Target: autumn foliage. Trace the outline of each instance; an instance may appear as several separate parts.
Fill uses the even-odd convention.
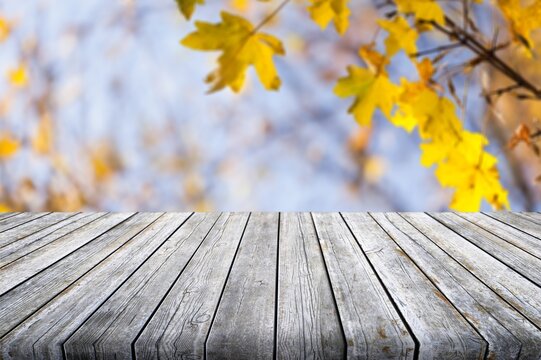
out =
[[[510,92],[524,99],[541,99],[541,92],[498,56],[498,51],[509,48],[530,57],[536,56],[532,35],[541,25],[541,1],[499,0],[484,4],[482,0],[449,2],[432,0],[375,1],[381,15],[378,25],[384,34],[383,49],[379,50],[376,41],[368,44],[359,44],[359,55],[363,65],[352,65],[347,68],[345,76],[337,80],[334,92],[337,96],[354,100],[348,111],[361,126],[370,126],[375,111],[380,111],[392,124],[409,132],[417,131],[420,138],[421,164],[427,167],[434,167],[436,177],[442,186],[455,189],[450,208],[462,211],[479,211],[484,199],[495,209],[509,209],[508,194],[500,182],[496,157],[487,151],[488,139],[484,134],[466,129],[458,114],[461,105],[452,81],[452,76],[438,77],[439,66],[457,47],[467,48],[475,57],[459,65],[464,73],[488,64],[508,78],[510,85],[496,93],[487,92],[482,94],[490,104],[494,95],[500,96]],[[266,89],[278,91],[281,82],[273,62],[273,56],[286,54],[280,39],[261,31],[267,22],[285,8],[289,1],[285,0],[278,5],[275,11],[255,26],[240,15],[223,12],[218,23],[195,21],[196,30],[181,41],[183,45],[196,50],[221,51],[217,69],[207,76],[211,92],[229,87],[237,93],[243,87],[247,67],[254,66],[261,82]],[[350,29],[348,0],[312,0],[303,5],[311,19],[324,30],[332,23],[337,33],[343,35]],[[499,33],[507,29],[498,29],[490,33],[482,33],[475,15],[476,6],[484,6],[500,12],[503,22],[507,23],[508,41],[499,42]],[[390,78],[387,69],[393,57],[401,52],[405,53],[418,70],[417,80],[404,77],[397,81]],[[197,5],[202,6],[204,1],[176,0],[185,19],[190,19]],[[420,37],[429,38],[434,45],[429,49],[418,48]],[[530,138],[523,128],[513,142]]]
[[[270,173],[289,176],[303,188],[306,181],[322,181],[332,192],[327,208],[353,199],[349,209],[363,202],[399,209],[420,209],[418,204],[441,210],[478,211],[484,209],[510,209],[510,202],[529,210],[539,209],[541,174],[541,1],[537,0],[170,0],[143,2],[125,0],[103,10],[108,20],[98,21],[93,14],[82,20],[71,19],[69,13],[60,25],[56,13],[18,16],[15,1],[0,11],[0,48],[5,49],[0,66],[4,83],[0,89],[0,211],[20,211],[143,208],[161,194],[149,209],[181,207],[187,210],[210,210],[237,196],[255,197],[242,182],[258,187],[258,177]],[[254,166],[246,156],[265,141],[271,143],[284,156],[295,153],[311,174],[291,175],[287,167],[267,168],[268,163],[281,161],[273,153]],[[407,155],[407,167],[381,152],[397,146]],[[404,170],[408,176],[407,187],[419,178],[424,183],[400,200]],[[402,139],[399,144],[383,144],[381,128]],[[246,140],[244,130],[258,128],[257,138]],[[328,144],[300,127],[314,127]],[[40,0],[31,7],[63,6]],[[238,158],[248,170],[245,176],[238,175]],[[223,186],[223,173],[235,180],[230,187]],[[208,113],[214,115],[204,127],[199,120]],[[269,208],[287,206],[281,199]],[[203,87],[197,97],[192,88],[196,85]],[[93,126],[100,127],[97,135],[89,131]],[[275,101],[287,102],[285,111]],[[198,58],[193,51],[209,53]],[[134,146],[138,159],[130,158]],[[212,144],[214,134],[222,143]],[[233,151],[223,150],[227,141]],[[251,115],[243,119],[245,107]],[[214,97],[204,97],[205,89]],[[174,190],[164,184],[175,183]],[[419,167],[410,166],[419,159]]]

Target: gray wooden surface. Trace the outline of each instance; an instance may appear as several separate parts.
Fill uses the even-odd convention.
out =
[[[0,213],[0,359],[427,359],[541,359],[541,214],[531,213],[131,213]]]

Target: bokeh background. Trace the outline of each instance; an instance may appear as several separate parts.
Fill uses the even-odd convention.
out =
[[[251,72],[247,87],[239,94],[224,91],[207,96],[203,78],[213,68],[216,54],[193,52],[178,43],[194,26],[181,17],[173,0],[24,0],[0,0],[0,17],[9,23],[0,33],[0,125],[0,137],[8,149],[0,152],[0,206],[3,211],[78,210],[257,210],[377,211],[388,210],[416,211],[447,209],[452,194],[438,185],[431,169],[420,166],[418,138],[376,117],[371,129],[360,128],[346,112],[351,100],[338,99],[331,91],[337,78],[345,73],[346,64],[359,63],[356,49],[375,38],[377,13],[370,1],[352,1],[352,27],[342,39],[332,29],[322,32],[308,17],[302,6],[292,4],[265,30],[282,38],[286,46],[287,57],[275,59],[283,82],[280,92],[265,92]],[[527,147],[521,145],[511,151],[505,146],[517,125],[526,119],[534,122],[540,106],[502,100],[496,117],[480,99],[478,82],[466,80],[485,76],[497,82],[497,75],[473,73],[458,81],[460,93],[467,86],[467,106],[464,116],[468,129],[486,132],[491,140],[490,151],[500,158],[499,168],[514,210],[540,210],[539,158]],[[275,2],[217,1],[209,1],[195,13],[197,18],[216,22],[220,9],[225,7],[259,20],[276,6]],[[399,55],[392,68],[402,73],[414,71]],[[532,66],[530,77],[538,77],[539,67]],[[10,150],[10,141],[20,144]]]

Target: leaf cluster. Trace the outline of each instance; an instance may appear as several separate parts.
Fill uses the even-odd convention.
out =
[[[489,140],[484,134],[466,129],[458,115],[461,104],[450,73],[443,74],[438,64],[454,50],[460,48],[468,50],[475,57],[458,65],[463,74],[486,64],[507,77],[512,84],[505,88],[483,94],[489,105],[499,96],[510,92],[523,99],[541,99],[541,91],[499,56],[498,52],[514,43],[533,57],[536,51],[531,34],[541,27],[541,1],[528,2],[517,0],[495,0],[492,5],[508,25],[509,42],[499,43],[496,35],[489,42],[479,29],[472,13],[484,0],[464,0],[453,3],[434,0],[388,0],[376,6],[383,12],[377,24],[385,34],[384,43],[385,51],[378,51],[375,43],[360,45],[359,55],[363,65],[349,65],[347,75],[337,80],[334,90],[336,96],[355,99],[348,110],[361,126],[369,126],[376,112],[381,112],[392,124],[409,132],[417,131],[420,137],[421,165],[434,168],[436,177],[442,186],[452,188],[454,192],[450,208],[462,211],[479,211],[484,200],[496,209],[509,208],[508,195],[500,180],[496,157],[487,151]],[[255,26],[239,15],[222,12],[220,23],[195,22],[196,31],[182,40],[182,44],[192,49],[204,51],[220,51],[217,68],[206,77],[212,92],[228,87],[237,92],[243,87],[247,68],[253,66],[263,86],[269,90],[278,90],[281,82],[273,62],[273,57],[286,55],[280,39],[260,31],[269,18]],[[311,19],[324,30],[332,23],[337,33],[343,35],[348,31],[351,12],[348,0],[308,0],[305,7]],[[404,52],[418,70],[417,80],[402,79],[393,83],[387,72],[393,57]],[[418,49],[419,39],[436,33],[448,41],[431,49]],[[204,0],[176,0],[181,11],[188,20],[197,5],[202,5]],[[270,17],[275,16],[290,0],[284,0]]]

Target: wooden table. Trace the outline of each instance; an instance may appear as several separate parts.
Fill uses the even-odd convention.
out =
[[[430,213],[58,213],[8,213],[0,216],[0,359],[51,358],[180,359],[361,358],[403,358],[537,359],[541,358],[541,214],[531,213]]]

